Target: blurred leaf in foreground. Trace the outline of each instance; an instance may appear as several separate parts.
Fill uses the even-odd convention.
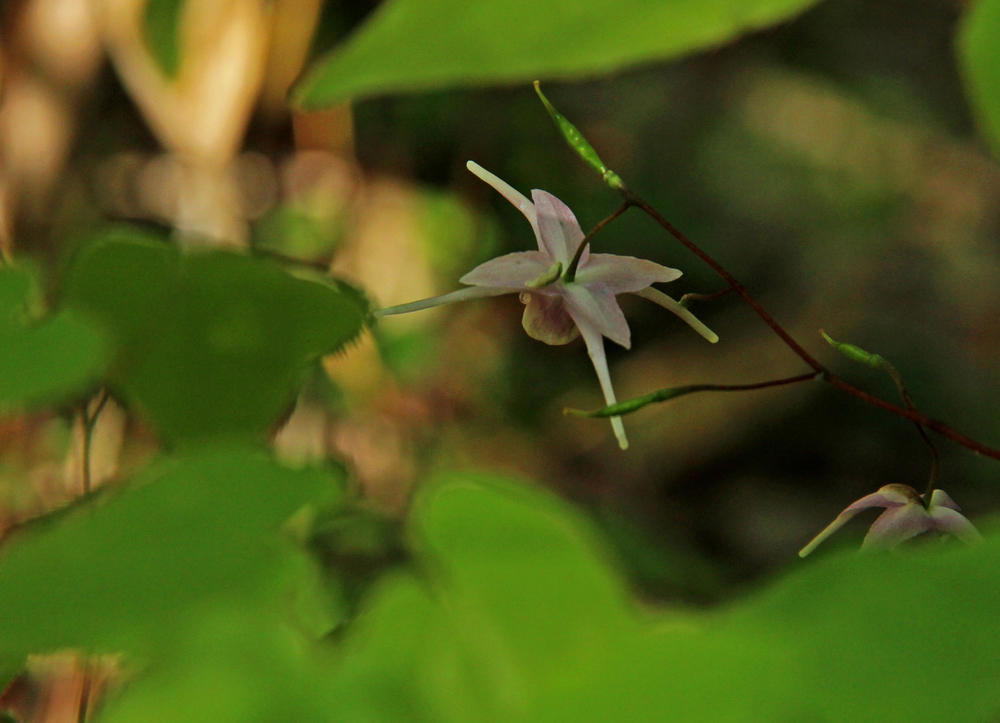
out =
[[[978,0],[969,7],[959,34],[958,49],[965,72],[966,89],[972,105],[977,114],[984,135],[991,144],[995,155],[1000,157],[1000,0]]]
[[[264,461],[234,463],[218,452],[200,462],[183,461],[175,472],[199,470],[186,484],[170,473],[96,510],[86,510],[44,538],[59,543],[28,559],[22,547],[12,549],[0,572],[5,601],[0,636],[11,653],[42,642],[167,651],[160,664],[132,684],[107,712],[109,721],[169,719],[240,722],[285,716],[304,721],[621,721],[683,720],[688,721],[992,721],[999,714],[1000,654],[994,644],[1000,630],[994,611],[1000,603],[1000,544],[993,538],[977,549],[929,548],[885,556],[840,556],[802,567],[768,590],[722,611],[698,612],[640,610],[632,601],[587,523],[567,505],[543,491],[474,475],[458,475],[424,492],[415,503],[410,531],[420,573],[396,572],[378,582],[364,611],[339,640],[339,651],[275,622],[281,581],[289,580],[281,558],[297,554],[270,534],[249,534],[249,526],[222,520],[254,518],[257,531],[271,529],[308,494],[290,494],[292,479],[324,485],[322,473],[279,472]],[[206,509],[205,486],[224,513],[184,512],[181,498]],[[246,479],[267,480],[268,495],[244,491]],[[140,510],[122,507],[158,490],[164,499],[148,497]],[[52,595],[54,568],[59,570],[58,613]],[[932,681],[922,696],[907,681]],[[10,571],[42,571],[30,584],[25,573],[12,578]],[[146,506],[168,509],[165,523]],[[82,528],[101,543],[83,543]],[[153,539],[171,541],[154,553]],[[265,513],[263,501],[283,500]],[[249,515],[230,514],[249,503]],[[228,480],[216,490],[211,479]]]
[[[324,108],[350,98],[363,98],[383,94],[453,87],[529,82],[536,79],[579,78],[613,72],[642,63],[668,59],[721,44],[741,34],[777,23],[814,4],[814,0],[674,0],[668,3],[645,0],[476,0],[391,0],[383,4],[345,44],[318,62],[295,91],[292,100],[307,109]]]
[[[990,721],[1000,710],[994,691],[1000,686],[1000,655],[993,644],[1000,632],[994,611],[1000,602],[1000,545],[994,538],[978,549],[919,549],[891,556],[843,556],[806,566],[763,593],[727,610],[713,613],[642,612],[634,606],[580,517],[547,493],[465,475],[425,493],[416,504],[413,529],[431,584],[403,575],[385,581],[345,642],[346,654],[337,678],[338,720],[443,720],[616,721],[626,710],[630,721],[662,721],[665,716],[684,721]],[[904,681],[932,681],[932,689],[919,696]]]
[[[275,465],[263,452],[239,447],[207,449],[161,462],[122,488],[71,510],[32,523],[7,542],[0,563],[0,663],[16,662],[27,654],[74,648],[97,653],[125,652],[128,660],[146,662],[189,644],[188,637],[205,616],[253,618],[257,624],[274,626],[291,617],[295,593],[310,590],[300,577],[307,568],[298,563],[304,553],[280,530],[288,517],[306,504],[332,501],[341,489],[342,477],[318,470],[294,471]]]
[[[23,266],[1,266],[0,271],[0,410],[19,404],[55,401],[68,394],[81,391],[103,371],[107,356],[105,340],[96,329],[77,313],[63,310],[39,322],[33,319],[35,281],[31,272]]]
[[[292,400],[310,360],[339,350],[359,334],[367,311],[362,295],[345,285],[306,280],[292,276],[273,262],[222,251],[202,251],[186,254],[157,239],[128,228],[120,228],[107,233],[83,251],[71,270],[66,293],[70,305],[105,324],[120,344],[121,353],[113,369],[113,380],[145,410],[160,431],[172,442],[223,435],[259,435],[268,429]]]

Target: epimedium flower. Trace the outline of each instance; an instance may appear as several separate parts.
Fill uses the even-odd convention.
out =
[[[627,256],[590,253],[589,248],[580,246],[586,237],[572,211],[556,197],[544,191],[533,190],[531,200],[496,176],[471,161],[466,165],[471,172],[491,186],[521,211],[532,226],[539,250],[504,255],[477,266],[459,280],[468,287],[448,294],[375,311],[374,316],[379,317],[411,312],[470,299],[518,292],[525,308],[521,325],[530,336],[551,345],[567,344],[582,335],[608,405],[616,403],[605,355],[603,337],[608,338],[626,348],[630,348],[630,330],[616,299],[617,294],[633,292],[674,312],[712,343],[719,338],[675,300],[650,286],[657,282],[670,282],[681,276],[681,272],[650,261]],[[621,418],[612,416],[611,422],[620,447],[626,449],[628,444]]]
[[[933,530],[951,534],[969,544],[976,544],[982,541],[982,536],[970,521],[960,513],[960,508],[943,490],[937,489],[932,492],[930,505],[925,507],[923,496],[911,487],[901,484],[889,484],[849,505],[835,520],[799,552],[800,557],[804,557],[861,511],[873,507],[887,508],[873,524],[863,542],[862,549],[875,551],[888,549],[922,533]]]

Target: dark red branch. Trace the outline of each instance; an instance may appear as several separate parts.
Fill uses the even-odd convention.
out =
[[[701,259],[719,275],[736,293],[740,295],[765,323],[775,332],[790,349],[815,371],[821,373],[824,380],[842,391],[866,403],[923,426],[977,453],[1000,460],[1000,451],[976,441],[958,432],[939,420],[934,419],[912,408],[901,407],[858,389],[835,375],[809,353],[777,323],[774,319],[728,271],[676,228],[642,198],[630,189],[622,187],[621,192],[627,203],[643,210],[678,241]]]

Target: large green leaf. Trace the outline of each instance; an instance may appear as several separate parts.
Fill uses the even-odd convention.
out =
[[[721,44],[743,33],[777,23],[814,4],[814,0],[507,0],[386,0],[345,44],[318,62],[294,93],[294,101],[307,109],[322,108],[349,98],[459,86],[528,82],[536,79],[579,78],[612,72],[642,63],[667,59]]]
[[[173,722],[196,723],[249,723],[257,721],[294,721],[298,723],[320,723],[332,720],[336,702],[328,692],[330,663],[323,651],[306,641],[294,630],[237,609],[202,617],[183,646],[140,679],[131,681],[124,693],[115,697],[102,713],[101,723]]]
[[[844,723],[861,720],[898,721],[995,721],[1000,713],[1000,648],[994,643],[1000,636],[1000,623],[995,612],[1000,604],[1000,539],[994,536],[978,549],[919,550],[906,554],[864,557],[854,555],[834,557],[782,582],[728,620],[729,629],[763,627],[795,653],[795,665],[802,675],[802,686],[825,720]],[[910,683],[928,686],[915,696]]]
[[[4,266],[0,268],[0,410],[16,405],[54,401],[65,395],[80,391],[96,379],[105,366],[107,355],[105,340],[95,327],[72,311],[61,311],[43,320],[33,320],[35,282],[32,273],[24,267]]]
[[[795,686],[779,650],[770,650],[767,636],[744,630],[721,637],[699,617],[677,613],[667,617],[642,614],[633,602],[588,524],[568,506],[543,491],[494,480],[465,476],[423,494],[416,504],[413,531],[429,582],[402,575],[386,581],[345,642],[345,659],[336,679],[340,702],[335,720],[522,721],[655,721],[784,720],[757,716],[764,709],[761,692],[778,688],[785,694]],[[789,708],[790,695],[771,694],[766,709],[774,715]]]
[[[965,74],[966,86],[972,106],[978,117],[983,133],[992,145],[995,155],[1000,156],[1000,0],[978,0],[971,4],[960,30],[958,48]]]
[[[70,305],[104,324],[119,342],[120,352],[112,377],[129,399],[138,403],[167,438],[178,441],[222,435],[254,435],[267,430],[292,400],[309,361],[338,350],[360,333],[366,311],[362,297],[354,290],[335,282],[323,283],[296,278],[272,262],[228,252],[206,251],[184,254],[172,246],[129,229],[117,229],[87,248],[75,262],[65,290]]]
[[[993,721],[1000,712],[1000,655],[995,646],[1000,630],[995,611],[1000,603],[1000,540],[992,539],[979,549],[922,549],[882,557],[837,556],[817,564],[795,563],[800,569],[765,592],[727,610],[713,613],[643,612],[627,602],[626,592],[584,523],[575,513],[543,492],[465,476],[426,493],[416,505],[414,531],[429,584],[405,575],[386,581],[346,641],[344,661],[336,679],[339,703],[335,720],[532,721],[738,721]]]
[[[278,623],[274,610],[280,576],[274,528],[308,494],[286,499],[293,476],[307,473],[276,472],[263,460],[233,463],[217,451],[210,459],[181,461],[174,473],[126,493],[133,499],[144,490],[173,490],[154,502],[177,522],[166,526],[146,506],[109,513],[120,500],[69,521],[66,527],[91,524],[89,538],[107,540],[116,522],[125,526],[112,540],[134,539],[146,553],[122,552],[120,544],[89,544],[77,555],[78,536],[63,537],[59,548],[69,556],[31,559],[43,591],[51,591],[50,567],[86,566],[86,573],[60,573],[67,587],[65,621],[43,604],[40,615],[0,620],[0,640],[20,640],[17,621],[54,621],[60,641],[77,645],[156,641],[134,649],[168,650],[146,676],[133,683],[105,713],[110,721],[175,720],[235,723],[281,718],[308,721],[560,722],[681,720],[694,722],[853,721],[995,721],[1000,710],[1000,654],[995,645],[1000,629],[995,613],[1000,600],[1000,543],[995,537],[978,549],[925,548],[891,556],[834,555],[818,563],[807,563],[763,593],[719,612],[643,611],[632,601],[588,523],[564,503],[541,490],[476,476],[460,475],[419,495],[410,524],[420,573],[398,572],[380,581],[361,617],[345,633],[336,652]],[[222,521],[243,489],[237,479],[267,478],[277,507],[266,515],[259,490],[249,495],[253,535]],[[219,476],[228,480],[210,497],[195,495],[188,511],[177,501]],[[98,621],[91,604],[98,585],[107,594],[108,620]],[[24,577],[16,583],[28,596],[24,609],[40,601]],[[198,481],[182,486],[179,476],[198,469]],[[152,539],[167,540],[166,551],[149,553]],[[137,512],[154,523],[150,531],[131,519]],[[10,583],[6,565],[0,565],[0,591]],[[194,513],[214,502],[224,511]],[[175,547],[182,530],[194,539]]]
[[[235,611],[273,626],[293,616],[295,583],[307,570],[299,563],[303,554],[281,528],[288,517],[308,503],[331,501],[339,491],[343,479],[322,471],[293,471],[274,464],[263,452],[235,447],[203,450],[159,463],[121,489],[70,511],[34,523],[6,542],[0,561],[0,660],[16,660],[25,654],[73,648],[105,653],[124,652],[140,658],[167,655],[185,642],[206,616],[225,617]]]

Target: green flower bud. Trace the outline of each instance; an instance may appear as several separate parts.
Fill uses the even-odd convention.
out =
[[[534,81],[534,88],[546,109],[555,122],[571,148],[589,165],[597,171],[608,185],[615,190],[620,190],[625,186],[618,175],[609,169],[605,165],[591,145],[575,126],[559,113],[541,91],[539,81]]]

